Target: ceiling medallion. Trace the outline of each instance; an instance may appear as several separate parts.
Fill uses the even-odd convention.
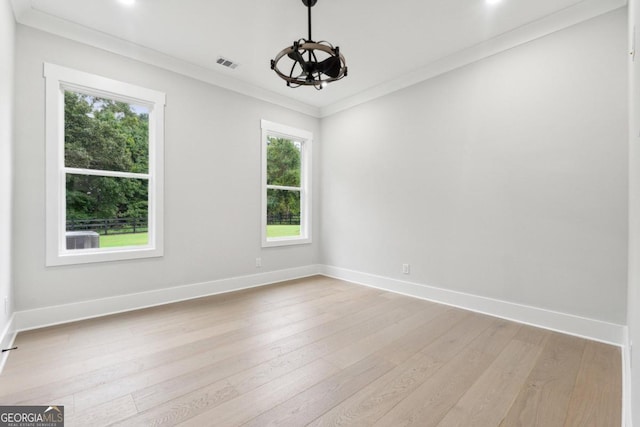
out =
[[[313,86],[319,90],[323,88],[329,83],[347,77],[347,68],[345,58],[340,52],[339,47],[335,46],[325,41],[314,42],[311,35],[311,8],[316,4],[318,0],[301,0],[308,9],[308,39],[300,39],[278,53],[271,63],[271,69],[275,71],[277,75],[284,79],[288,87]],[[287,75],[279,69],[279,62],[286,57],[290,59],[290,70]]]

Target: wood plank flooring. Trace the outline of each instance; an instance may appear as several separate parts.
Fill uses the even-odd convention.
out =
[[[501,426],[570,426],[619,427],[621,423],[621,356],[618,348],[324,277],[311,278],[33,331],[20,333],[0,379],[0,404],[65,405],[66,426],[170,426],[306,426]]]

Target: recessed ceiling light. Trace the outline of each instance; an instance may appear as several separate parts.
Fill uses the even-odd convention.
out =
[[[135,4],[135,0],[117,0],[122,4],[128,6],[133,6]]]
[[[502,0],[485,0],[487,4],[490,4],[491,5],[500,3]]]

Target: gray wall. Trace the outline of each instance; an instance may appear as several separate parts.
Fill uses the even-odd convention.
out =
[[[8,324],[11,310],[12,289],[11,282],[12,278],[11,267],[11,244],[12,240],[11,229],[12,181],[13,109],[14,51],[14,40],[15,22],[9,0],[0,0],[0,338]],[[9,313],[5,313],[5,298],[9,299]],[[0,342],[3,346],[7,344]]]
[[[16,311],[139,292],[314,264],[318,262],[318,242],[305,246],[260,249],[260,118],[312,131],[316,139],[320,139],[319,120],[91,47],[18,25],[16,71],[16,114],[14,255]],[[162,91],[167,94],[166,118],[165,205],[165,257],[146,260],[45,268],[44,230],[45,198],[44,84],[42,70],[44,61],[98,74]],[[255,269],[255,259],[262,256],[262,269]],[[319,171],[317,154],[314,170]]]
[[[621,9],[327,118],[322,122],[322,260],[326,264],[621,324],[626,324],[627,232],[627,138],[626,9]],[[411,275],[401,275],[401,263],[411,263]]]
[[[630,89],[629,142],[629,152],[630,177],[629,200],[630,207],[629,222],[630,227],[629,240],[629,278],[628,301],[628,318],[629,338],[636,348],[632,353],[630,386],[633,415],[633,421],[636,426],[640,425],[640,351],[638,347],[640,343],[640,53],[637,48],[640,44],[640,38],[637,33],[640,28],[640,0],[629,0],[629,20],[630,28],[636,27],[635,33],[636,37],[635,41],[636,51],[635,60],[630,62],[629,72],[631,85]],[[629,34],[634,34],[632,30]]]

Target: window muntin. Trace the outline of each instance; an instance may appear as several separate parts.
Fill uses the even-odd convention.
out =
[[[312,133],[262,120],[263,177],[262,245],[266,247],[306,243],[311,242],[311,211],[310,176]]]
[[[50,64],[45,64],[47,94],[46,105],[47,135],[47,266],[161,256],[163,251],[162,216],[164,112],[165,94],[156,91]]]

